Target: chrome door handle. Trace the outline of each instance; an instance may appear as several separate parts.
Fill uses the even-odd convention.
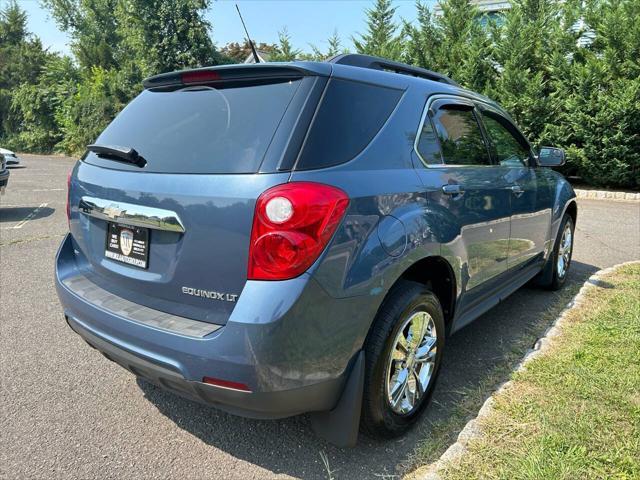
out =
[[[184,226],[177,214],[174,211],[97,198],[95,197],[83,196],[80,201],[79,206],[79,211],[88,216],[108,221],[119,222],[135,226],[159,230],[178,232],[185,232]]]
[[[449,195],[459,195],[463,193],[464,193],[464,189],[461,185],[457,184],[447,184],[442,186],[442,190],[444,194]]]
[[[524,192],[524,191],[521,186],[517,185],[514,185],[507,188],[512,192],[512,193],[518,197],[522,195]]]

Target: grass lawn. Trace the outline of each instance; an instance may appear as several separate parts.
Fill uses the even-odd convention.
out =
[[[495,398],[494,411],[481,421],[483,435],[469,444],[468,450],[459,464],[448,466],[440,475],[446,479],[491,478],[512,479],[640,479],[640,265],[629,265],[602,279],[604,286],[589,290],[583,304],[571,311],[560,335],[547,353],[528,363],[526,369],[513,375],[511,386]]]

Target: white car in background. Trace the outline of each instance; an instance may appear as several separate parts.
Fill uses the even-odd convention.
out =
[[[19,157],[13,152],[9,150],[2,148],[0,148],[0,154],[4,155],[7,166],[15,165],[19,165],[21,162]]]

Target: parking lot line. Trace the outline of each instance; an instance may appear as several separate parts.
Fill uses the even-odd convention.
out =
[[[21,228],[27,223],[38,213],[40,209],[45,207],[49,204],[47,203],[42,203],[39,207],[35,208],[27,217],[17,224],[14,226],[10,228],[12,229],[19,229]]]

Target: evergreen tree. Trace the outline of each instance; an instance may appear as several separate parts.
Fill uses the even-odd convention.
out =
[[[482,92],[487,90],[495,75],[495,68],[491,60],[491,43],[486,31],[480,21],[480,11],[467,0],[445,0],[441,3],[442,15],[436,19],[441,41],[438,53],[442,66],[441,71],[449,76],[465,87]]]
[[[398,25],[394,21],[394,17],[396,8],[392,6],[391,0],[376,0],[374,7],[366,10],[367,22],[367,31],[360,35],[359,39],[353,38],[354,44],[358,53],[365,54],[387,58],[393,60],[401,60],[403,52],[403,39],[401,35],[397,35]]]
[[[302,54],[301,50],[296,49],[292,46],[291,42],[291,38],[286,27],[284,27],[278,34],[279,38],[279,42],[273,55],[272,55],[270,60],[276,62],[287,62],[295,60]]]
[[[342,53],[346,53],[349,51],[342,47],[340,38],[336,29],[333,33],[327,40],[328,48],[326,52],[322,52],[319,48],[314,45],[310,45],[312,50],[312,54],[307,56],[310,61],[311,60],[321,61],[329,59]]]
[[[561,34],[558,7],[556,0],[514,0],[511,8],[505,15],[505,21],[503,26],[494,31],[494,61],[499,65],[501,70],[494,87],[488,94],[499,102],[513,115],[530,139],[536,142],[544,138],[546,126],[554,123],[558,112],[558,106],[554,96],[554,62],[565,57],[567,52],[559,52]]]
[[[435,71],[444,71],[446,67],[445,62],[441,56],[442,44],[443,40],[441,32],[435,24],[431,13],[426,4],[419,1],[416,3],[417,17],[417,25],[411,23],[405,20],[403,27],[406,43],[404,57],[404,62]]]

